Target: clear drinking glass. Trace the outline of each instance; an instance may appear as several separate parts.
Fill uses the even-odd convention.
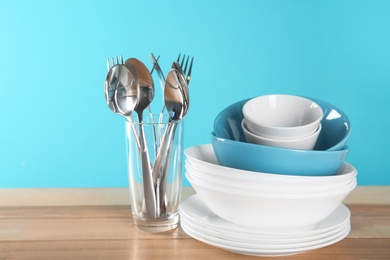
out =
[[[143,123],[139,123],[136,115],[132,121],[126,120],[126,131],[129,186],[132,212],[134,223],[138,229],[150,232],[161,232],[170,230],[177,227],[179,220],[178,208],[181,196],[182,168],[182,159],[183,149],[182,145],[183,135],[183,122],[181,121],[168,123],[168,116],[153,115],[145,114],[143,117]]]

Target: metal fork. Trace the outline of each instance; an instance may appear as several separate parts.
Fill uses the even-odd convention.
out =
[[[186,55],[183,55],[181,62],[180,61],[181,54],[179,54],[179,55],[176,62],[180,65],[183,71],[183,73],[185,76],[186,82],[188,87],[190,82],[192,69],[194,58],[195,57],[192,57],[190,62],[188,71],[187,75],[186,75],[188,64],[190,57],[188,55],[186,60]]]
[[[108,57],[106,60],[107,68],[108,72],[111,68],[112,67],[118,64],[124,64],[122,55],[121,55],[119,56],[118,56],[111,58],[111,61]]]
[[[194,57],[191,58],[191,61],[189,65],[190,56],[189,56],[183,55],[181,62],[180,61],[181,54],[179,54],[179,55],[176,62],[174,62],[174,66],[173,67],[181,74],[182,74],[184,81],[182,84],[183,88],[182,93],[183,96],[188,94],[189,84],[190,82],[192,69]],[[187,105],[185,106],[188,110],[189,106],[189,98],[188,96],[182,101],[187,100]],[[187,72],[188,64],[189,66],[188,74]],[[184,87],[187,90],[185,91],[184,92]]]

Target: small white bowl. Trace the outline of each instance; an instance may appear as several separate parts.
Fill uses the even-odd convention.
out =
[[[245,103],[242,110],[248,129],[253,133],[265,137],[277,139],[290,139],[303,137],[314,133],[318,128],[323,116],[323,110],[318,104],[311,100],[299,96],[279,94],[260,96],[252,99]]]
[[[317,130],[313,133],[309,135],[303,137],[291,139],[277,139],[264,137],[253,133],[249,131],[246,124],[246,120],[244,118],[241,125],[245,136],[248,142],[256,144],[285,148],[293,149],[306,150],[312,150],[315,145],[319,135],[323,125],[320,124]]]

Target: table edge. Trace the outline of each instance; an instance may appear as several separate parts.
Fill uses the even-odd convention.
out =
[[[0,207],[15,206],[64,206],[99,205],[103,206],[116,205],[130,205],[129,192],[127,188],[18,188],[16,189],[0,189]],[[344,201],[345,204],[379,204],[390,205],[390,186],[357,186],[352,192]],[[195,193],[192,187],[183,187],[182,194],[183,199]]]

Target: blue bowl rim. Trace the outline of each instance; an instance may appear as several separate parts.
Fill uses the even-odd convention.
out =
[[[220,141],[227,142],[241,143],[245,145],[247,145],[251,147],[261,147],[262,149],[266,149],[272,151],[281,151],[288,152],[301,153],[312,154],[331,153],[345,153],[349,152],[349,146],[345,145],[343,149],[337,150],[305,150],[286,148],[278,147],[262,145],[260,144],[255,144],[229,139],[223,138],[216,135],[214,131],[211,132],[212,138],[219,139]]]
[[[348,128],[346,133],[344,137],[336,144],[329,148],[325,150],[310,150],[313,151],[338,151],[336,150],[331,149],[336,146],[340,143],[345,141],[350,136],[351,132],[352,125],[350,120],[347,114],[342,110],[336,106],[330,103],[317,98],[314,98],[306,96],[300,95],[296,95],[298,96],[309,99],[317,103],[319,102],[327,105],[328,106],[332,107],[339,112],[348,124]],[[214,120],[213,127],[214,128],[213,133],[214,133],[216,137],[232,141],[238,141],[236,140],[228,139],[220,137],[215,134],[216,124],[217,119],[222,116],[223,113],[227,113],[225,111],[235,106],[239,103],[246,101],[248,101],[254,98],[259,97],[257,96],[249,98],[247,98],[243,99],[232,104],[231,104],[220,111],[217,115]],[[344,148],[338,150],[342,150],[348,148],[348,146],[344,144]],[[323,117],[327,113],[326,109],[324,112],[323,110]]]

